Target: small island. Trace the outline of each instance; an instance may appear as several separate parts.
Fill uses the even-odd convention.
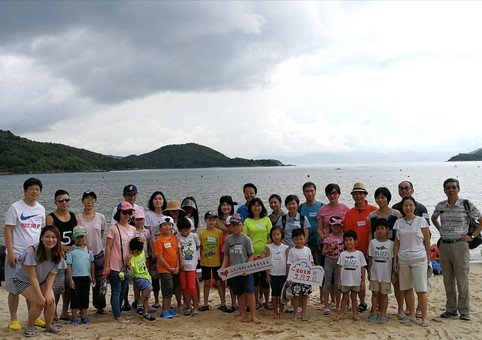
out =
[[[457,155],[452,157],[447,161],[449,162],[462,161],[482,161],[482,148],[480,148],[476,150],[469,153],[460,153]]]
[[[262,159],[258,160],[239,158],[230,158],[219,152],[208,147],[194,143],[164,146],[148,153],[124,157],[104,155],[83,149],[71,147],[63,144],[38,142],[17,136],[9,131],[0,130],[0,174],[45,173],[76,172],[89,172],[119,170],[154,169],[183,168],[237,167],[285,166],[280,161],[272,159]]]

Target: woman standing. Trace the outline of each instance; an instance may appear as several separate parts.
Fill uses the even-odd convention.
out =
[[[20,260],[22,265],[16,271],[13,276],[13,280],[18,292],[24,296],[29,303],[28,316],[28,322],[25,331],[25,337],[31,337],[36,335],[36,329],[34,325],[35,320],[39,317],[42,311],[44,311],[45,321],[45,331],[51,333],[59,333],[60,329],[52,323],[53,318],[56,307],[53,286],[56,275],[59,269],[66,269],[66,264],[60,240],[60,234],[58,229],[54,226],[46,226],[41,231],[39,243],[28,247],[22,254]]]
[[[332,183],[325,186],[325,194],[329,201],[329,203],[323,206],[318,212],[317,217],[318,227],[318,231],[322,239],[330,234],[331,231],[330,226],[330,218],[334,216],[344,218],[345,214],[350,208],[346,205],[339,202],[339,198],[341,194],[341,190],[338,184]]]
[[[260,198],[255,198],[248,203],[248,217],[244,222],[243,233],[251,239],[256,257],[259,257],[263,254],[269,239],[269,234],[272,227],[271,221],[267,216],[267,210]],[[260,290],[260,284],[262,288],[262,295],[264,295],[265,301],[265,306],[268,310],[273,308],[269,304],[269,284],[267,283],[265,270],[253,274],[254,280],[256,304],[257,309],[261,306],[260,302],[261,288]]]
[[[285,214],[284,213],[281,208],[282,201],[281,197],[277,194],[272,194],[269,198],[269,203],[271,210],[272,208],[272,212],[268,217],[270,218],[272,225],[276,225],[276,223],[281,216]]]
[[[416,205],[415,200],[411,197],[404,197],[401,202],[405,217],[397,220],[394,227],[396,231],[396,235],[394,247],[394,267],[399,276],[399,280],[400,290],[403,291],[407,307],[409,311],[409,315],[401,319],[401,323],[409,323],[414,322],[416,316],[415,311],[415,303],[413,294],[413,290],[415,290],[418,300],[419,307],[422,313],[422,318],[421,327],[428,327],[429,323],[428,318],[427,293],[428,287],[427,271],[430,258],[430,240],[429,227],[425,219],[415,215],[415,209]]]
[[[136,237],[136,228],[128,223],[133,214],[134,209],[130,203],[123,201],[117,205],[117,211],[114,216],[115,224],[109,228],[106,241],[106,249],[104,271],[104,276],[108,276],[111,284],[111,304],[113,315],[116,321],[124,323],[129,321],[122,316],[121,308],[122,298],[127,290],[128,280],[124,279],[123,273],[119,275],[123,266],[129,265],[130,250],[129,241]]]
[[[84,207],[83,212],[78,214],[77,217],[81,225],[85,227],[87,234],[87,244],[94,254],[95,274],[96,284],[93,288],[93,305],[96,309],[98,314],[104,314],[108,313],[103,309],[106,307],[105,292],[101,293],[101,287],[105,284],[103,272],[104,266],[104,252],[102,242],[106,226],[106,219],[104,215],[95,211],[97,196],[94,191],[85,191],[82,196],[82,203]]]

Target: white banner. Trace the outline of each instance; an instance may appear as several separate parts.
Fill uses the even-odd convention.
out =
[[[322,266],[312,266],[308,261],[303,259],[298,261],[290,266],[290,271],[289,271],[287,280],[293,282],[307,284],[315,286],[321,286],[323,282],[324,276],[324,270]]]
[[[233,277],[239,276],[245,274],[243,273],[249,274],[253,273],[267,270],[271,268],[272,264],[269,258],[264,258],[256,260],[224,268],[221,268],[218,270],[218,274],[223,281]]]

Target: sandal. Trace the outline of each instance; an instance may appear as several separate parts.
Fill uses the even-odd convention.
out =
[[[70,325],[74,326],[78,326],[79,324],[79,322],[77,318],[72,318],[70,321]]]
[[[156,318],[153,316],[147,313],[146,312],[143,316],[143,318],[149,321],[154,321]]]
[[[141,316],[145,315],[144,314],[144,310],[143,307],[138,307],[136,311],[137,314]]]
[[[423,327],[429,327],[429,321],[427,320],[421,320],[423,321],[419,324]]]
[[[90,319],[89,319],[86,317],[81,317],[81,323],[84,324],[89,324],[91,323]]]
[[[357,308],[357,311],[361,313],[362,313],[367,310],[367,304],[365,303],[360,303]]]
[[[208,305],[204,306],[201,306],[198,310],[203,312],[204,311],[208,311],[212,308]]]
[[[422,312],[416,312],[416,318],[420,318],[418,319],[422,318]]]
[[[60,329],[58,326],[51,324],[50,327],[47,327],[45,328],[45,332],[53,334],[57,334],[60,333],[61,330]]]
[[[19,330],[21,329],[21,325],[19,321],[17,320],[13,321],[11,321],[8,325],[8,329],[13,330]]]
[[[25,337],[33,337],[37,335],[37,332],[34,326],[30,326],[32,327],[26,327],[24,334]]]
[[[220,309],[221,311],[226,313],[227,311],[227,307],[224,305],[220,305],[222,306],[218,307],[219,311]]]
[[[302,321],[309,321],[309,316],[305,315],[303,316],[301,316],[300,319]]]
[[[156,303],[151,306],[151,307],[156,309],[160,308],[160,303]]]
[[[33,325],[38,327],[45,328],[46,325],[45,321],[40,318],[37,318],[34,323]]]
[[[184,311],[184,316],[191,316],[193,313],[193,311],[189,309],[188,309]]]
[[[96,314],[105,315],[109,314],[108,312],[103,309],[100,309],[96,311]]]
[[[330,313],[330,309],[328,308],[324,308],[323,314],[325,315],[329,315]]]

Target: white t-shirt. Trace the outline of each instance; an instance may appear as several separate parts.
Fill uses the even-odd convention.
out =
[[[364,255],[361,251],[355,250],[354,252],[344,251],[341,253],[338,259],[337,264],[341,266],[340,271],[340,279],[342,286],[361,286],[361,268],[367,265]]]
[[[286,261],[287,263],[286,250],[290,247],[282,243],[278,246],[273,243],[267,245],[270,252],[270,259],[273,265],[273,266],[270,270],[270,275],[281,276],[286,275]]]
[[[28,247],[39,242],[41,230],[45,225],[45,210],[43,206],[37,202],[33,207],[28,206],[23,200],[19,200],[11,205],[5,215],[5,225],[14,226],[12,234],[13,234],[13,250],[16,255],[20,255]]]
[[[305,246],[303,248],[299,249],[295,247],[291,248],[288,254],[287,263],[291,265],[292,264],[296,263],[299,259],[306,260],[310,263],[313,263],[313,259],[311,249]]]
[[[415,216],[415,218],[410,224],[403,218],[399,219],[395,222],[394,229],[398,231],[395,237],[400,241],[400,245],[398,254],[398,258],[404,260],[414,260],[424,258],[426,257],[426,253],[422,228],[429,228],[428,224],[424,217]]]
[[[369,244],[368,255],[372,258],[372,262],[370,272],[370,280],[381,282],[391,282],[392,265],[393,253],[393,241],[389,240],[381,242],[376,239],[372,239]]]
[[[195,271],[199,260],[199,253],[200,241],[197,234],[191,232],[188,236],[185,237],[179,233],[177,235],[179,242],[179,246],[182,256],[184,260],[184,267],[183,271]]]
[[[106,219],[104,215],[100,213],[96,212],[94,218],[90,221],[86,220],[82,213],[79,213],[77,216],[82,226],[86,227],[87,237],[87,246],[91,249],[93,254],[96,255],[100,253],[103,249],[102,240],[102,234],[106,229]]]

